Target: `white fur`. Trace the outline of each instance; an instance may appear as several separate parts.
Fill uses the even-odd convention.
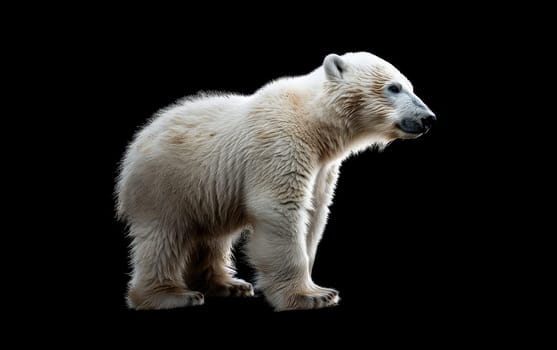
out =
[[[201,96],[187,99],[162,111],[136,135],[123,160],[116,190],[118,200],[117,209],[119,216],[129,224],[130,230],[133,273],[128,297],[129,305],[135,308],[169,308],[202,304],[203,296],[194,290],[220,295],[254,295],[250,285],[233,277],[230,248],[244,227],[254,229],[246,246],[247,256],[258,271],[257,286],[277,310],[315,308],[338,304],[338,292],[317,286],[312,282],[311,273],[318,244],[324,230],[341,162],[352,152],[379,143],[385,143],[405,135],[392,125],[396,120],[396,108],[384,105],[386,100],[371,93],[377,71],[411,89],[410,83],[390,64],[368,53],[338,55],[329,61],[341,66],[329,67],[330,77],[322,67],[305,76],[282,79],[269,83],[251,96],[227,95]],[[351,100],[354,94],[363,94],[357,103]]]

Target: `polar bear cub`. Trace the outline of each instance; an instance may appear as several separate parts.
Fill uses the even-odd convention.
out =
[[[159,112],[135,137],[127,149],[116,185],[118,216],[128,224],[131,240],[131,262],[133,269],[127,297],[129,307],[139,309],[166,309],[204,304],[204,296],[251,296],[255,293],[251,284],[235,277],[231,248],[242,231],[251,230],[245,249],[250,262],[257,271],[256,286],[276,310],[311,309],[336,305],[339,301],[338,291],[315,285],[311,277],[318,244],[323,234],[341,162],[352,153],[374,145],[383,145],[400,138],[414,138],[426,132],[435,120],[434,113],[414,94],[412,84],[391,64],[367,52],[327,55],[321,66],[305,76],[284,78],[270,82],[252,95],[218,94],[187,98]]]

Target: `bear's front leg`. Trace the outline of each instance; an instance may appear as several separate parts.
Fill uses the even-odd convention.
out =
[[[256,287],[261,290],[267,299],[277,311],[300,309],[314,309],[332,306],[337,304],[339,300],[338,291],[319,287],[311,279],[306,240],[308,215],[307,208],[299,198],[264,200],[260,197],[254,211],[254,231],[247,247],[248,256],[258,272],[257,283]]]
[[[313,207],[309,212],[310,222],[307,234],[307,250],[309,258],[309,267],[310,273],[312,272],[318,245],[322,237],[326,225],[329,212],[329,207],[332,202],[334,191],[339,174],[340,163],[333,163],[322,167],[318,173],[314,185],[312,199]]]

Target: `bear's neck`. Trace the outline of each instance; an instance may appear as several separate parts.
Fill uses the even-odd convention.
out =
[[[317,148],[320,160],[325,162],[337,159],[341,159],[347,157],[354,149],[353,144],[356,138],[349,125],[345,124],[345,119],[340,116],[337,111],[330,107],[324,95],[318,94],[309,103],[310,105],[308,109],[311,111],[310,122],[312,126],[312,138]]]
[[[325,77],[323,71],[319,69],[305,76],[281,79],[273,82],[262,88],[259,92],[259,96],[265,98],[265,103],[277,97],[292,110],[293,114],[298,115],[303,127],[298,129],[304,130],[301,136],[306,143],[314,149],[319,158],[320,162],[326,162],[344,158],[352,152],[368,147],[369,143],[364,140],[354,132],[355,128],[350,126],[347,118],[342,117],[329,102],[329,98],[325,92]]]
[[[322,71],[317,70],[307,76],[307,85],[304,90],[311,92],[304,101],[307,101],[306,110],[308,117],[308,124],[311,125],[311,136],[308,136],[317,149],[321,161],[325,162],[345,158],[352,152],[362,148],[359,144],[359,139],[358,135],[354,134],[354,129],[347,123],[347,119],[340,115],[339,112],[332,107],[329,100],[330,98],[325,92],[325,78]]]

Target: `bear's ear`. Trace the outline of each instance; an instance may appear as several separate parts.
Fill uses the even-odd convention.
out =
[[[335,54],[330,54],[325,57],[323,64],[326,75],[328,79],[333,80],[338,80],[342,79],[343,72],[346,68],[346,64],[341,57]]]

